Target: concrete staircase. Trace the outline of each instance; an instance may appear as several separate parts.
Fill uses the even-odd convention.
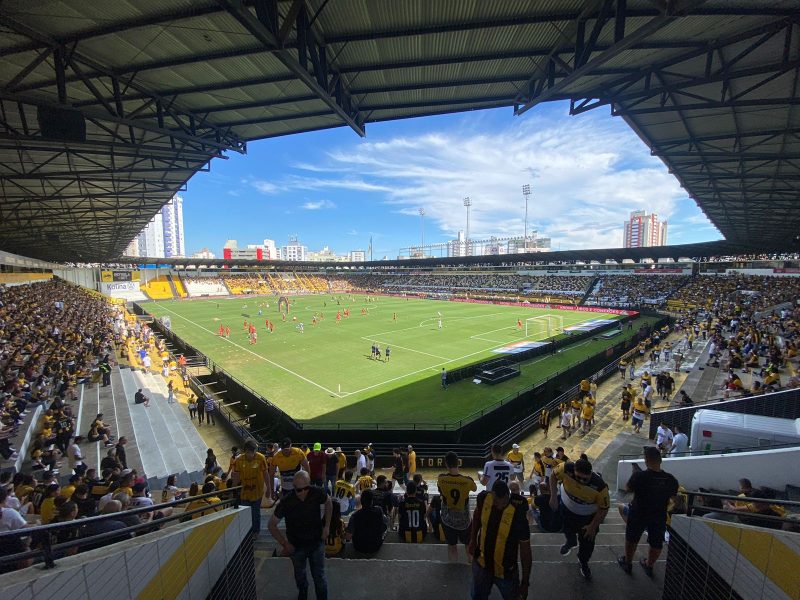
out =
[[[160,489],[170,473],[178,475],[178,485],[187,485],[192,481],[201,481],[206,451],[206,445],[190,421],[185,407],[178,402],[167,404],[167,384],[159,375],[128,369],[120,369],[121,396],[130,419],[130,426],[135,437],[143,471],[149,478],[151,489]],[[134,395],[140,387],[150,399],[149,407],[134,404]]]
[[[469,598],[472,575],[469,564],[447,562],[446,544],[430,541],[420,544],[407,544],[400,542],[397,533],[389,532],[380,551],[373,557],[358,557],[346,546],[341,557],[326,559],[326,573],[330,598],[371,599],[377,595],[386,600],[414,598],[422,599]],[[564,542],[563,534],[540,533],[534,525],[531,538],[533,561],[529,597],[571,599],[580,597],[626,599],[657,598],[661,596],[666,550],[655,569],[655,579],[649,579],[637,564],[632,575],[625,575],[616,562],[624,547],[624,524],[613,506],[598,535],[596,547],[590,564],[593,577],[591,581],[585,581],[579,572],[575,549],[568,557],[560,556],[559,549]],[[291,561],[287,558],[272,558],[276,544],[266,529],[269,511],[264,511],[262,522],[264,530],[255,544],[256,575],[260,592],[259,598],[274,600],[288,600],[298,597],[293,579]],[[646,539],[640,547],[638,556],[645,556]],[[501,598],[495,588],[490,598]],[[464,548],[460,547],[459,556],[464,557]]]
[[[77,433],[85,438],[92,422],[98,413],[102,413],[104,422],[110,426],[115,441],[124,436],[130,441],[125,447],[128,467],[143,473],[143,468],[134,432],[131,425],[131,416],[127,406],[122,380],[122,372],[129,369],[113,368],[111,374],[111,385],[104,387],[97,384],[82,385],[78,393],[78,407],[72,407],[77,420]],[[99,466],[102,459],[110,448],[105,448],[102,442],[91,442],[85,440],[80,445],[85,464],[100,473]],[[69,475],[69,470],[65,461],[62,475]]]

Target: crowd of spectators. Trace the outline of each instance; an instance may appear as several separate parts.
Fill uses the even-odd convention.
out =
[[[0,384],[3,396],[0,450],[5,458],[16,459],[14,444],[26,414],[40,403],[45,409],[31,449],[31,473],[6,474],[0,482],[0,507],[17,511],[19,527],[26,527],[32,514],[42,523],[77,522],[59,533],[58,542],[113,531],[168,515],[168,510],[126,514],[129,509],[153,506],[145,476],[125,464],[124,437],[115,442],[116,433],[97,415],[88,435],[109,450],[98,470],[86,469],[81,460],[70,402],[78,385],[103,378],[107,365],[113,362],[113,341],[135,343],[137,350],[162,352],[147,326],[125,320],[120,312],[100,298],[63,283],[52,282],[0,289]],[[589,303],[618,302],[625,306],[662,303],[678,296],[682,302],[703,305],[703,309],[684,310],[675,328],[687,347],[698,337],[710,340],[713,350],[708,364],[728,371],[726,390],[754,394],[800,383],[780,377],[791,363],[797,363],[800,340],[800,309],[791,307],[764,312],[768,308],[800,297],[800,278],[651,276],[634,275],[601,277]],[[379,470],[371,445],[348,457],[338,448],[299,448],[297,468],[278,469],[273,466],[285,450],[284,444],[269,446],[266,458],[274,475],[271,490],[275,499],[294,493],[290,483],[300,468],[308,470],[309,483],[322,489],[334,498],[333,518],[327,544],[330,554],[338,553],[348,538],[367,552],[376,552],[385,536],[396,530],[403,541],[422,541],[429,532],[444,540],[442,496],[428,496],[427,485],[417,470],[413,448],[395,449],[389,466]],[[358,274],[341,280],[364,289],[392,291],[404,284],[403,290],[523,290],[584,294],[593,278],[552,276],[540,277],[498,274],[414,275]],[[562,481],[577,470],[592,469],[584,455],[573,463],[562,449],[545,448],[533,454],[528,496],[521,487],[528,469],[517,446],[507,454],[492,459],[508,465],[514,480],[508,488],[513,502],[524,498],[543,531],[566,531],[568,547],[573,539],[588,562],[583,536],[570,537],[561,512],[552,507],[551,474]],[[567,438],[572,431],[587,434],[594,425],[597,383],[585,379],[574,402],[561,406],[558,423]],[[221,491],[236,481],[230,476],[238,456],[235,450],[227,473],[215,461],[204,482],[184,491],[168,483],[163,500]],[[649,393],[672,394],[672,387],[645,373],[629,401],[632,416],[649,412]],[[660,341],[659,331],[640,341],[639,354],[654,365],[667,346]],[[671,429],[659,445],[664,454],[674,451],[679,432]],[[187,509],[213,508],[222,500],[216,496],[194,500]],[[423,514],[422,524],[409,530],[403,517],[409,510]],[[102,524],[80,523],[81,518],[99,514],[119,514]],[[68,483],[58,484],[59,465],[69,460]],[[744,389],[741,373],[753,374],[752,389]],[[25,548],[11,545],[0,547],[0,556]],[[549,415],[541,414],[540,426],[549,427]],[[240,283],[249,283],[252,276],[235,276]],[[27,542],[20,538],[20,544],[38,544],[35,535]],[[96,548],[91,542],[73,552]],[[176,366],[164,358],[167,373]],[[493,483],[484,468],[487,490]]]
[[[43,468],[56,463],[60,453],[65,454],[74,422],[69,401],[75,399],[77,386],[94,378],[100,379],[102,366],[109,354],[113,355],[111,319],[112,310],[104,299],[62,282],[51,281],[11,287],[0,286],[0,388],[2,392],[0,453],[5,460],[14,460],[27,431],[22,425],[26,416],[40,404],[46,409],[41,423],[31,425],[38,428],[30,449],[34,467]]]
[[[614,307],[660,306],[690,281],[691,277],[680,275],[612,275],[601,276],[587,299],[586,303],[592,305]]]
[[[582,297],[593,278],[584,276],[534,276],[505,273],[466,273],[440,274],[396,273],[394,274],[360,274],[348,276],[346,280],[350,282],[353,288],[393,293],[404,292],[458,293],[463,292],[496,292],[526,295],[531,294]]]
[[[700,275],[693,278],[672,296],[672,300],[699,307],[727,310],[738,305],[749,312],[757,312],[787,302],[792,302],[800,297],[800,277],[759,276],[751,275],[730,274],[717,276]]]

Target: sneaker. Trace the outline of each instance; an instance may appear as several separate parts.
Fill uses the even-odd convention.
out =
[[[648,565],[647,561],[645,558],[641,558],[643,559],[640,559],[639,563],[645,572],[648,577],[653,578],[654,576],[654,571],[652,566]]]
[[[576,545],[571,545],[568,543],[563,544],[560,549],[560,555],[565,556],[569,555],[572,550],[575,546]]]
[[[624,572],[628,574],[632,574],[632,563],[627,561],[624,555],[623,556],[619,556],[617,562],[620,567]]]
[[[591,580],[592,576],[591,574],[591,570],[588,564],[589,563],[585,563],[581,562],[580,564],[579,562],[580,567],[580,571],[585,580]]]

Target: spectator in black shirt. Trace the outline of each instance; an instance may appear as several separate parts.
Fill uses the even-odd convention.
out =
[[[124,447],[127,442],[126,436],[125,438],[124,436],[119,438],[116,448],[115,457],[124,470],[128,468],[126,456],[126,452]]]
[[[369,554],[376,553],[380,548],[386,535],[388,519],[381,509],[373,504],[373,490],[364,490],[361,495],[361,508],[350,517],[345,535],[347,540],[352,540],[353,547],[358,552]]]
[[[121,530],[127,527],[126,523],[120,519],[109,519],[102,520],[93,520],[82,525],[79,530],[79,537],[85,538]],[[116,537],[80,546],[80,552],[83,552],[105,547],[114,543],[132,538],[132,533],[123,533]],[[110,500],[104,505],[102,513],[105,515],[117,513],[121,513],[122,509],[122,503],[117,500]]]
[[[338,470],[338,457],[333,448],[329,447],[325,450],[326,462],[326,471],[325,488],[326,492],[332,495],[334,492],[334,488],[337,480]]]
[[[406,478],[405,467],[405,463],[400,449],[396,448],[393,451],[392,479],[397,482],[401,489],[404,488]]]
[[[632,568],[632,562],[642,533],[647,529],[649,549],[648,557],[639,561],[648,576],[653,577],[653,567],[662,550],[666,528],[668,503],[678,494],[679,483],[676,478],[670,474],[661,470],[662,457],[658,448],[651,446],[644,448],[644,458],[646,470],[634,472],[627,484],[627,491],[632,492],[634,496],[628,511],[626,529],[625,555],[619,557],[618,562],[622,569],[630,575]]]
[[[309,474],[301,470],[294,475],[293,482],[294,488],[292,492],[281,499],[276,505],[268,526],[270,532],[282,547],[282,555],[290,557],[293,563],[295,580],[298,590],[300,600],[306,600],[308,593],[308,583],[306,575],[306,562],[309,563],[317,600],[327,600],[327,583],[324,567],[324,544],[329,534],[332,511],[331,498],[319,487],[311,486]],[[279,521],[286,518],[286,529],[285,536],[278,528]],[[324,505],[324,518],[319,509]]]

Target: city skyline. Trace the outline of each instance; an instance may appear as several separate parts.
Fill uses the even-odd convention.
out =
[[[721,239],[721,235],[658,160],[622,120],[595,113],[569,118],[565,103],[555,102],[517,119],[502,109],[371,124],[367,139],[355,138],[350,130],[341,128],[249,143],[248,155],[212,162],[211,172],[196,174],[183,194],[187,253],[192,254],[206,247],[219,256],[227,239],[237,239],[242,245],[257,244],[267,237],[280,246],[296,235],[313,252],[327,247],[339,255],[366,248],[373,239],[373,258],[396,258],[403,249],[448,243],[466,229],[465,197],[471,198],[470,240],[524,237],[528,199],[527,228],[551,240],[551,249],[622,247],[623,221],[634,209],[655,212],[670,222],[670,243],[679,244]],[[523,194],[525,184],[531,187],[527,199]]]

